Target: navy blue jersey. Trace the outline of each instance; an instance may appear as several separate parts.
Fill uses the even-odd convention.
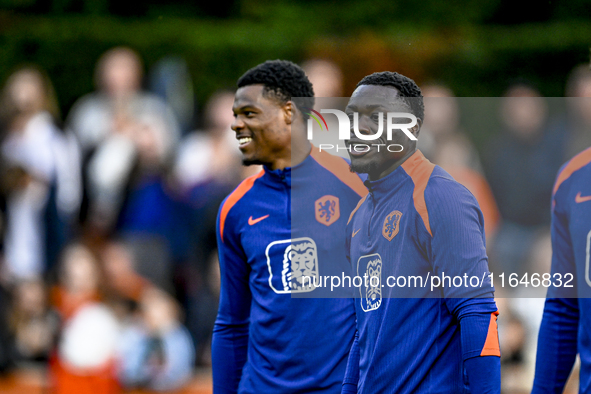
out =
[[[353,354],[358,353],[358,374],[348,372],[344,384],[356,384],[358,393],[455,393],[476,392],[500,392],[500,355],[496,321],[497,311],[490,282],[485,244],[483,216],[474,197],[441,168],[430,163],[418,150],[403,164],[388,175],[376,181],[366,181],[369,193],[352,214],[346,230],[348,237],[347,251],[354,276],[380,279],[358,287],[355,301],[358,335]],[[434,275],[484,278],[477,286],[444,286],[431,291],[429,278]],[[465,374],[464,362],[476,358],[486,358],[487,366],[474,362],[475,375]]]
[[[591,393],[591,275],[590,271],[591,231],[591,147],[576,156],[564,165],[559,172],[554,187],[552,201],[552,222],[551,226],[552,250],[551,286],[548,291],[541,328],[539,335],[534,386],[533,393],[562,393],[578,352],[581,362],[579,382],[581,393]]]
[[[268,169],[246,180],[222,203],[218,218],[218,242],[221,277],[220,305],[215,327],[212,347],[214,388],[215,393],[340,393],[348,355],[355,333],[355,317],[351,298],[295,298],[296,295],[313,295],[326,289],[317,288],[303,277],[316,279],[320,276],[335,274],[338,269],[333,263],[341,263],[341,273],[347,269],[344,231],[349,214],[367,190],[358,176],[350,172],[346,161],[313,148],[310,156],[293,168],[272,171]]]

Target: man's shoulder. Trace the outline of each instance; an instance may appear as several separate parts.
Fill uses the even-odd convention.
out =
[[[350,164],[348,160],[339,156],[332,155],[313,146],[310,156],[311,156],[313,162],[320,167],[322,171],[314,174],[318,182],[323,182],[323,179],[332,178],[337,180],[346,190],[350,190],[355,193],[358,197],[363,197],[368,193],[367,189],[363,183],[364,179],[358,174],[351,172],[350,168]]]
[[[441,167],[436,165],[433,170],[426,187],[425,192],[434,197],[439,198],[448,198],[455,195],[468,193],[470,194],[466,187],[457,181],[446,171]]]
[[[553,197],[556,196],[557,192],[562,189],[567,189],[570,185],[579,183],[580,182],[588,183],[589,175],[591,172],[591,148],[588,148],[576,155],[562,166],[558,172],[553,190]]]
[[[243,215],[247,215],[248,211],[239,208],[244,204],[249,205],[247,200],[249,195],[256,191],[257,180],[265,174],[264,170],[261,170],[260,172],[245,179],[224,199],[220,206],[218,214],[218,220],[220,235],[223,241],[224,231],[227,221],[235,219]]]

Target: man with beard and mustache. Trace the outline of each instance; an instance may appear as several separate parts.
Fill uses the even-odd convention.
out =
[[[307,392],[340,393],[350,348],[354,340],[355,320],[353,301],[349,298],[318,298],[326,288],[320,288],[320,274],[341,274],[348,269],[344,252],[345,240],[343,236],[347,218],[355,205],[367,192],[358,176],[350,172],[347,161],[320,151],[311,145],[306,136],[307,108],[314,108],[313,87],[300,67],[288,61],[275,60],[266,62],[247,71],[239,80],[233,108],[235,120],[231,127],[235,131],[245,165],[262,164],[265,168],[258,174],[246,179],[222,203],[218,214],[217,231],[221,278],[220,304],[214,330],[212,348],[214,393],[300,393]],[[301,105],[291,100],[299,96]]]
[[[357,291],[355,305],[357,320],[357,334],[351,351],[342,393],[500,393],[500,355],[496,321],[498,313],[489,276],[485,242],[483,216],[474,196],[441,168],[430,163],[415,146],[424,114],[422,95],[414,81],[397,73],[381,72],[364,77],[358,84],[346,108],[355,136],[345,141],[350,153],[352,171],[369,174],[365,184],[369,192],[352,213],[346,230],[347,238],[346,252],[354,274],[370,278]],[[458,286],[444,280],[432,290],[425,280],[435,277],[483,278],[478,287],[464,281]],[[403,114],[416,116],[417,123],[408,129],[393,129],[389,139],[385,124],[394,119],[399,126],[408,121]]]

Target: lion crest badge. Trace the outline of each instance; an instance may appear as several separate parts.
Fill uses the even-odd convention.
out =
[[[398,234],[400,221],[402,214],[400,211],[395,210],[386,216],[383,226],[382,234],[389,242]]]
[[[338,220],[340,216],[339,198],[331,195],[326,195],[315,201],[315,216],[317,221],[322,224],[329,226]]]

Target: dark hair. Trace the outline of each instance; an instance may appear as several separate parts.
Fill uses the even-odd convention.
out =
[[[383,72],[377,72],[365,77],[358,83],[356,87],[364,85],[392,86],[398,90],[402,99],[410,106],[414,115],[422,121],[424,118],[424,108],[423,97],[420,89],[416,83],[412,79],[395,72],[385,71]]]
[[[312,85],[302,68],[292,62],[284,60],[269,60],[252,68],[239,78],[237,84],[238,88],[251,85],[258,84],[264,85],[263,94],[266,97],[272,96],[283,104],[287,103],[292,97],[301,97],[305,98],[294,102],[299,109],[305,121],[308,117],[306,107],[311,109],[314,105],[314,93]]]

